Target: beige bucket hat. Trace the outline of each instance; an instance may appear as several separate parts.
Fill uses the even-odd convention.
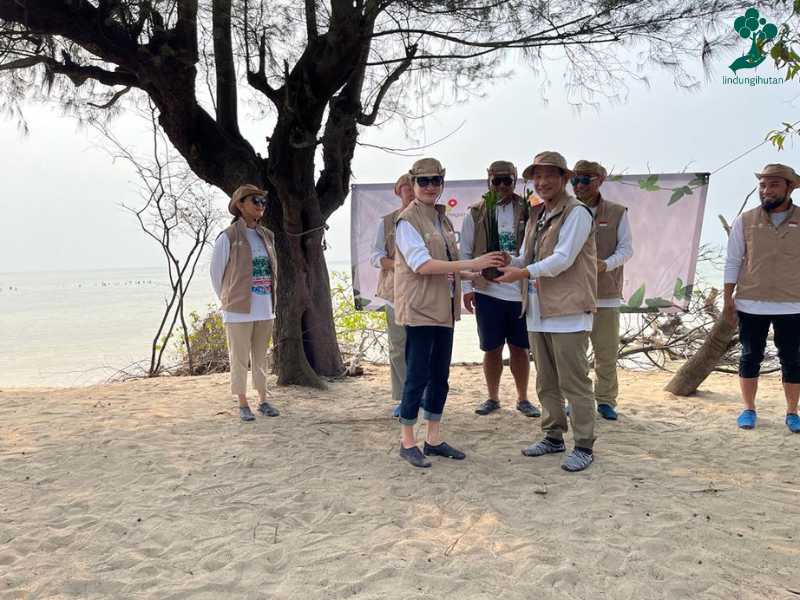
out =
[[[523,172],[523,178],[527,180],[532,179],[534,167],[537,166],[553,166],[561,169],[564,174],[570,176],[571,172],[567,165],[566,159],[560,153],[553,151],[545,151],[536,155],[533,160],[532,164],[525,168]]]

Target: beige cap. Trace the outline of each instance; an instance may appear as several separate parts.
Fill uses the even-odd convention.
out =
[[[755,173],[755,176],[759,179],[763,177],[780,177],[785,179],[791,183],[795,187],[800,186],[800,176],[789,166],[781,164],[768,164],[763,168],[761,173]]]
[[[498,160],[492,163],[487,170],[488,176],[505,175],[510,175],[515,178],[517,177],[517,170],[514,164],[509,161]]]
[[[250,184],[245,184],[236,189],[232,195],[229,204],[228,209],[231,214],[235,216],[241,216],[238,206],[239,202],[251,195],[266,196],[266,192],[254,185]]]
[[[445,170],[437,159],[431,158],[424,158],[416,161],[409,172],[412,177],[425,176],[436,176],[438,175],[443,177],[445,174]]]
[[[567,165],[566,159],[559,153],[554,151],[544,151],[535,156],[532,164],[525,168],[523,172],[523,178],[527,180],[532,179],[533,173],[534,166],[553,166],[561,169],[564,174],[568,175],[572,174]]]
[[[578,173],[601,176],[605,178],[607,175],[607,171],[600,163],[586,160],[580,160],[575,163],[573,170],[574,173]]]
[[[401,191],[402,186],[407,185],[413,188],[413,179],[409,173],[405,173],[400,176],[394,186],[394,194],[399,197],[401,194],[400,189]]]

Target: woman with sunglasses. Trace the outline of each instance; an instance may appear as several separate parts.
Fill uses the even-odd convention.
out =
[[[440,423],[449,387],[448,382],[453,340],[454,322],[460,318],[462,270],[475,271],[504,264],[503,254],[496,251],[468,261],[460,261],[452,224],[444,213],[444,207],[437,204],[443,190],[445,170],[437,159],[425,158],[414,163],[410,172],[413,182],[414,200],[397,217],[395,266],[395,312],[397,323],[406,328],[406,376],[400,408],[401,436],[400,456],[415,467],[431,467],[425,456],[440,456],[460,460],[465,458],[465,454],[441,440]],[[423,452],[416,445],[414,429],[420,406],[428,423]]]
[[[232,224],[217,237],[211,260],[211,278],[215,292],[222,304],[222,313],[230,359],[231,393],[238,397],[240,420],[249,422],[255,419],[247,400],[246,390],[248,362],[252,369],[252,383],[260,397],[259,412],[268,417],[276,417],[280,413],[266,401],[266,373],[267,351],[272,332],[275,315],[274,296],[275,275],[277,266],[273,234],[258,223],[264,213],[266,203],[265,192],[256,186],[247,184],[240,187],[233,193],[228,208],[233,217]]]

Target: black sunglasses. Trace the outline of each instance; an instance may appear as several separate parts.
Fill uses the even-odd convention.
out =
[[[262,207],[266,207],[267,203],[267,198],[263,196],[259,196],[253,195],[247,197],[250,199],[252,203],[258,206]]]
[[[514,180],[511,176],[499,176],[491,179],[491,182],[493,186],[505,185],[509,186],[514,184]]]
[[[436,187],[441,187],[444,180],[442,176],[420,176],[415,178],[416,183],[422,188],[431,186]]]
[[[589,185],[597,176],[574,176],[570,179],[573,186],[581,184],[584,185]]]

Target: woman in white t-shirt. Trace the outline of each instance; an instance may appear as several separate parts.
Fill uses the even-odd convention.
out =
[[[218,236],[214,246],[211,264],[211,279],[216,294],[221,302],[230,360],[231,394],[238,396],[241,421],[251,421],[255,419],[247,401],[246,390],[248,362],[252,369],[252,383],[259,395],[260,403],[257,411],[268,417],[278,416],[279,412],[266,401],[266,374],[267,350],[271,337],[275,315],[274,296],[276,264],[273,233],[259,224],[266,206],[266,192],[253,185],[243,185],[232,194],[228,209],[234,218],[230,226]]]

